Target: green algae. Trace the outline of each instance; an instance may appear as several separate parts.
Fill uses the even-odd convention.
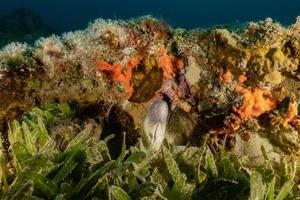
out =
[[[13,176],[13,181],[7,178],[12,175],[7,174],[1,175],[1,182],[7,183],[1,189],[1,199],[17,198],[22,195],[28,198],[54,198],[73,199],[78,197],[86,199],[95,198],[107,199],[110,195],[114,199],[132,199],[153,198],[164,199],[176,197],[183,199],[196,199],[200,197],[204,199],[243,199],[249,197],[256,199],[258,194],[262,197],[274,197],[282,199],[288,196],[292,198],[294,182],[290,180],[279,186],[274,187],[274,181],[278,180],[274,173],[272,178],[265,179],[266,174],[261,170],[252,172],[251,175],[241,169],[233,155],[224,151],[221,157],[211,152],[209,148],[187,147],[182,151],[177,151],[169,144],[165,143],[162,152],[147,158],[137,149],[126,150],[125,141],[123,139],[122,152],[115,161],[110,158],[107,142],[112,138],[98,141],[94,138],[90,137],[89,130],[84,130],[76,135],[62,151],[58,150],[56,141],[49,136],[46,129],[54,123],[58,123],[63,119],[67,119],[72,116],[67,105],[49,105],[47,110],[36,108],[30,113],[24,115],[22,126],[15,120],[12,130],[10,143],[18,142],[23,148],[12,145],[13,160],[13,169],[18,169]],[[206,175],[202,182],[196,183],[198,168]],[[136,175],[146,161],[148,165],[144,169],[147,173]],[[293,176],[293,171],[286,171],[284,176]],[[140,185],[136,184],[142,177],[145,182]],[[266,165],[262,168],[267,170],[271,166]],[[42,136],[44,142],[38,142]],[[205,159],[201,159],[201,155],[205,154]],[[2,156],[2,162],[8,162]],[[263,187],[271,189],[261,191]],[[5,171],[4,164],[0,168]]]

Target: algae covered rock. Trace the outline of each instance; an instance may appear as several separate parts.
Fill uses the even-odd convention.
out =
[[[3,135],[7,135],[6,124],[18,118],[25,112],[36,106],[45,106],[54,102],[66,102],[74,105],[93,122],[95,130],[100,130],[106,136],[112,133],[116,134],[114,145],[118,145],[123,138],[121,132],[126,132],[128,145],[134,145],[138,141],[143,129],[143,122],[152,104],[162,99],[166,101],[170,112],[166,129],[168,137],[176,144],[190,143],[196,145],[202,144],[207,133],[211,137],[213,145],[219,146],[226,136],[231,149],[236,136],[248,132],[251,138],[256,136],[253,132],[264,130],[260,134],[274,146],[273,150],[291,158],[299,159],[299,119],[298,115],[299,93],[299,30],[298,21],[294,26],[285,27],[269,19],[256,23],[249,23],[247,27],[238,29],[229,29],[219,28],[188,30],[173,28],[161,20],[147,16],[126,21],[97,19],[85,29],[39,39],[34,45],[19,43],[11,43],[1,49],[0,54],[0,119]],[[250,120],[257,121],[257,127],[249,126]]]
[[[299,84],[299,43],[300,37],[299,22],[286,28],[270,19],[256,23],[249,23],[247,27],[238,29],[219,28],[188,30],[173,28],[161,20],[147,16],[126,21],[97,19],[85,29],[39,39],[34,45],[12,43],[0,49],[0,125],[1,139],[0,166],[4,173],[0,173],[0,185],[6,195],[13,194],[20,188],[27,192],[27,196],[34,195],[62,199],[102,197],[142,199],[147,196],[160,199],[170,198],[195,199],[202,197],[209,199],[229,198],[236,193],[236,199],[268,195],[263,190],[268,187],[270,196],[275,194],[282,198],[296,196],[297,186],[292,180],[299,180],[297,164],[300,154]],[[142,152],[139,145],[143,140],[146,147]],[[41,171],[36,170],[41,165]]]

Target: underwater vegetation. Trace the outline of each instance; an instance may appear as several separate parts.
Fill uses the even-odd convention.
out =
[[[260,170],[252,171],[250,175],[245,168],[235,155],[225,151],[224,146],[221,150],[221,154],[216,158],[206,143],[201,147],[186,146],[183,150],[178,151],[176,147],[166,142],[161,149],[149,157],[142,151],[135,147],[126,150],[126,141],[124,136],[121,146],[122,150],[116,159],[112,159],[107,144],[115,136],[111,135],[100,141],[98,136],[93,134],[92,124],[87,123],[76,132],[74,131],[72,121],[76,117],[75,111],[66,104],[51,104],[45,109],[35,108],[31,111],[23,115],[20,122],[14,120],[9,130],[10,154],[11,161],[7,163],[3,150],[0,155],[1,163],[1,199],[114,199],[118,200],[141,199],[248,199],[274,199],[279,200],[292,197],[296,170],[292,165],[282,162],[282,174],[276,176],[267,158]],[[70,124],[64,127],[64,134],[60,134],[59,140],[53,135],[57,135],[55,127],[62,128],[61,124]]]
[[[44,199],[223,199],[298,199],[300,194],[300,138],[299,97],[300,81],[300,20],[288,27],[284,27],[268,18],[264,21],[249,23],[245,28],[235,29],[216,28],[188,30],[171,27],[164,22],[149,16],[124,21],[97,19],[85,29],[38,39],[34,44],[15,42],[5,45],[0,51],[0,131],[2,136],[0,186],[2,199],[17,199],[21,197]]]

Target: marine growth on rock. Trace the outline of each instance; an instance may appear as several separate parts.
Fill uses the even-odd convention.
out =
[[[264,158],[278,166],[283,158],[289,161],[300,161],[300,120],[299,116],[300,90],[300,19],[293,25],[285,27],[268,19],[261,22],[249,23],[247,27],[233,30],[216,28],[189,30],[173,28],[160,20],[148,16],[125,21],[96,19],[86,29],[38,39],[34,45],[15,42],[4,46],[0,51],[0,131],[3,136],[2,146],[9,158],[9,128],[14,120],[20,120],[22,115],[36,107],[45,107],[53,103],[66,103],[76,108],[76,117],[59,125],[53,125],[51,130],[58,130],[59,134],[53,134],[58,138],[65,134],[63,126],[77,133],[86,126],[100,140],[111,134],[116,135],[108,144],[108,148],[116,150],[112,156],[124,153],[124,149],[117,149],[125,138],[127,147],[131,147],[143,141],[146,149],[157,152],[161,150],[164,139],[173,145],[183,145],[200,146],[207,143],[216,153],[223,147],[233,152],[249,164],[255,166],[263,164]],[[168,155],[164,149],[164,157]],[[211,153],[207,152],[208,160]],[[61,143],[61,149],[66,144]]]

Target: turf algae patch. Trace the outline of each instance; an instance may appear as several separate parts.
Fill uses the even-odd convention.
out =
[[[134,92],[129,101],[138,102],[144,102],[148,101],[155,96],[155,93],[162,87],[163,77],[162,70],[158,67],[154,57],[155,56],[151,55],[145,59],[144,60],[136,69],[133,73],[132,81],[134,88]]]

